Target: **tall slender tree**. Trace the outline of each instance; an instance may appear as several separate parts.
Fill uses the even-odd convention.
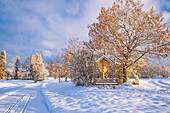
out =
[[[5,74],[6,60],[6,52],[5,51],[1,51],[0,54],[0,79],[2,79],[3,78]]]
[[[20,66],[21,66],[20,61],[20,56],[18,56],[20,55],[16,56],[16,59],[14,65],[14,75],[15,73],[14,78],[14,79],[18,79]]]

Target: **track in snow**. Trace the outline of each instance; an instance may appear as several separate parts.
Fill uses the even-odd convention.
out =
[[[29,101],[34,94],[35,94],[35,90],[22,90],[22,91],[14,93],[14,94],[8,96],[0,101],[0,112],[7,113],[12,113],[16,112],[23,113],[25,110],[29,102]]]
[[[163,88],[170,89],[170,84],[160,80],[151,80],[153,81],[148,82],[160,87],[161,88]]]

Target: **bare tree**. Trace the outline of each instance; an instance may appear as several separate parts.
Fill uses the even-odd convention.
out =
[[[67,42],[67,48],[65,48],[63,52],[64,52],[64,56],[63,71],[67,70],[66,73],[66,75],[70,74],[71,78],[73,78],[77,86],[78,85],[84,85],[88,86],[93,84],[96,76],[98,71],[96,71],[97,69],[96,63],[95,61],[96,59],[93,52],[94,52],[89,49],[77,38],[73,38]]]
[[[63,75],[62,66],[61,56],[59,55],[57,55],[57,57],[55,61],[52,61],[48,63],[48,68],[50,76],[52,76],[56,79],[58,79],[58,77],[60,82],[62,81],[60,79],[61,75]]]
[[[29,79],[33,79],[32,73],[31,60],[32,55],[31,55],[27,57],[24,62],[22,66],[23,68],[26,72],[27,73],[29,74],[27,74],[28,76],[27,80],[29,77]]]

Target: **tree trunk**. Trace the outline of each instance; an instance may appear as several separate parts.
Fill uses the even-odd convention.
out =
[[[127,70],[126,66],[123,66],[123,83],[126,82],[127,82]]]
[[[18,79],[18,68],[16,66],[15,73],[14,79]]]
[[[9,74],[7,72],[6,76],[7,78],[5,79],[9,80],[8,79]]]
[[[123,83],[123,75],[121,74],[119,74],[119,85],[122,85]]]
[[[34,83],[37,83],[38,79],[38,76],[36,75],[34,75]]]
[[[65,82],[67,82],[67,77],[65,77]]]
[[[63,82],[62,81],[60,77],[59,78],[59,83]]]
[[[34,83],[37,83],[37,79],[38,78],[34,77]]]

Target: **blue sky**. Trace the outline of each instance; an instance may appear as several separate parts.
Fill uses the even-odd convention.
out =
[[[96,19],[99,13],[101,7],[107,7],[111,6],[114,0],[1,0],[0,3],[0,50],[5,50],[7,53],[7,62],[9,63],[18,53],[21,57],[21,62],[28,56],[37,52],[41,52],[44,59],[49,59],[62,51],[60,49],[65,47],[65,42],[74,37],[78,37],[82,40],[88,40],[88,32],[87,25],[97,21]],[[145,4],[143,9],[147,11],[154,5],[156,12],[164,11],[164,18],[165,16],[164,22],[167,22],[170,26],[170,0],[141,0]],[[170,59],[165,59],[168,60],[170,63]]]

